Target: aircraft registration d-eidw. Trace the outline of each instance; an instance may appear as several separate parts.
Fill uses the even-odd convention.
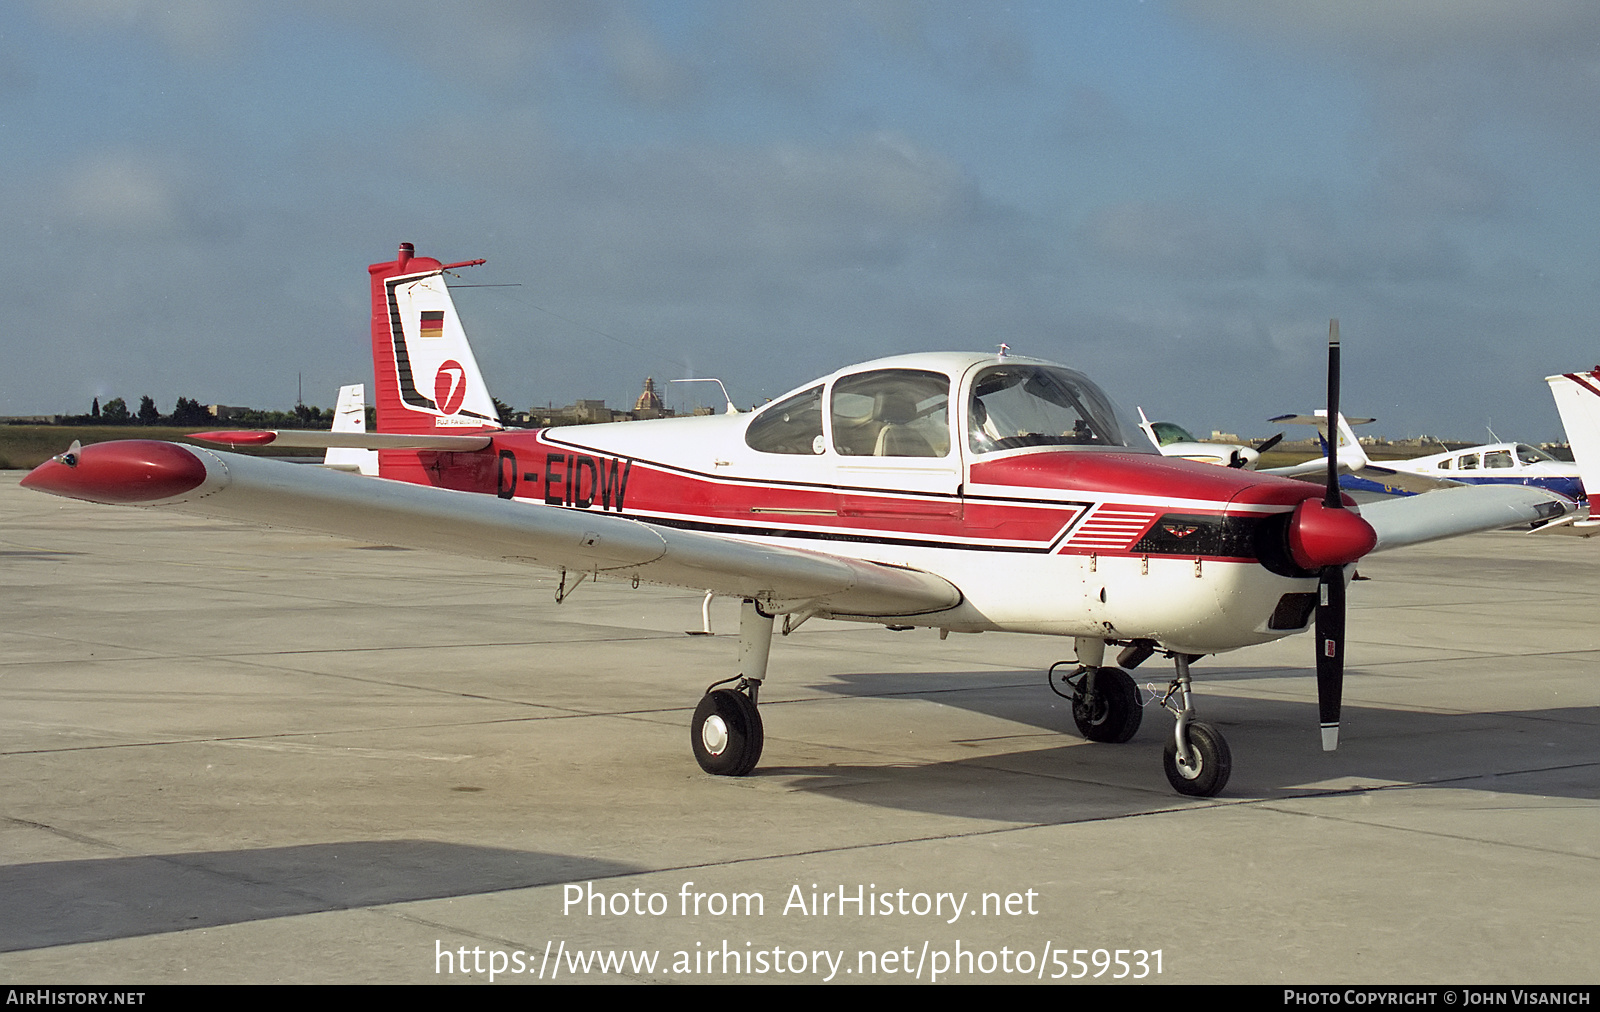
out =
[[[1336,745],[1343,664],[1344,597],[1350,564],[1372,552],[1460,534],[1561,517],[1577,508],[1561,495],[1523,487],[1462,488],[1355,510],[1335,487],[1164,457],[1148,449],[1099,387],[1075,369],[1005,353],[928,353],[870,361],[812,381],[754,412],[525,430],[502,428],[446,286],[446,271],[478,263],[441,264],[403,244],[396,260],[370,266],[376,432],[211,432],[211,441],[234,445],[348,446],[377,450],[380,478],[159,441],[132,440],[77,447],[28,474],[24,486],[78,499],[174,510],[540,566],[561,573],[558,601],[586,580],[605,577],[703,590],[742,599],[737,669],[707,689],[692,718],[691,743],[696,760],[710,774],[745,775],[757,765],[765,738],[758,704],[777,616],[785,633],[814,617],[966,633],[1000,630],[1072,637],[1077,661],[1063,681],[1078,731],[1096,742],[1126,742],[1142,722],[1141,694],[1126,671],[1159,651],[1172,659],[1175,673],[1160,703],[1177,718],[1164,750],[1165,775],[1183,795],[1212,796],[1225,786],[1233,763],[1223,735],[1195,718],[1189,665],[1198,657],[1290,636],[1315,625],[1324,749]],[[1337,411],[1337,340],[1330,340],[1330,411]]]

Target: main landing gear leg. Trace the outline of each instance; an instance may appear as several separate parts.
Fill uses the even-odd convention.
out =
[[[1126,742],[1138,731],[1142,718],[1142,707],[1138,689],[1132,678],[1119,667],[1102,667],[1106,645],[1103,639],[1080,637],[1076,639],[1078,669],[1061,679],[1073,690],[1070,695],[1055,686],[1055,668],[1073,662],[1060,662],[1051,669],[1050,686],[1059,694],[1071,700],[1074,720],[1081,735],[1089,740],[1112,743]]]
[[[714,775],[743,776],[751,772],[759,762],[764,742],[764,730],[758,707],[759,690],[766,673],[775,617],[763,613],[755,601],[746,598],[741,608],[739,675],[711,684],[695,711],[691,728],[691,745],[695,758],[703,770]],[[730,688],[717,688],[731,682],[737,683]]]
[[[1175,734],[1165,747],[1163,759],[1164,770],[1171,786],[1180,794],[1199,797],[1210,797],[1222,792],[1231,774],[1231,753],[1223,736],[1213,726],[1193,720],[1194,713],[1191,695],[1190,656],[1175,653],[1176,675],[1160,703],[1176,716]]]

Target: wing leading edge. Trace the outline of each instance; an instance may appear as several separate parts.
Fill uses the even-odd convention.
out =
[[[957,606],[963,598],[958,588],[934,574],[786,546],[774,546],[706,533],[659,527],[613,514],[592,513],[386,480],[159,441],[132,440],[90,445],[42,465],[22,480],[26,487],[88,501],[138,505],[490,559],[518,562],[579,573],[599,573],[753,599],[774,610],[814,610],[823,614],[876,618],[930,614]]]
[[[1464,485],[1404,498],[1392,499],[1361,505],[1361,515],[1377,532],[1376,552],[1478,532],[1522,525],[1546,523],[1577,511],[1580,507],[1559,494],[1535,487],[1515,485]]]

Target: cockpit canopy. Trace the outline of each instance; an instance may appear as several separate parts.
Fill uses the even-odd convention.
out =
[[[763,409],[746,428],[746,444],[764,453],[816,455],[831,449],[840,456],[945,458],[950,455],[957,424],[965,424],[967,450],[976,455],[1029,446],[1127,447],[1126,429],[1107,397],[1083,374],[1061,366],[1012,360],[975,369],[958,367],[957,380],[943,370],[908,366],[868,369],[816,384]],[[951,419],[953,384],[970,374],[964,419]]]
[[[1195,436],[1177,424],[1169,422],[1153,422],[1149,423],[1159,445],[1164,447],[1177,443],[1194,443],[1199,441]]]

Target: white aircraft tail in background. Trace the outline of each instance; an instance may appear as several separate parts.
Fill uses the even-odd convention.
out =
[[[1547,529],[1560,533],[1569,533],[1591,538],[1600,532],[1600,519],[1592,516],[1593,496],[1600,492],[1600,366],[1586,373],[1567,373],[1546,377],[1566,434],[1584,489],[1590,495],[1590,515],[1578,517],[1566,523],[1549,525]]]
[[[340,387],[332,430],[333,433],[366,433],[365,384],[354,384]],[[323,466],[338,470],[355,471],[368,476],[376,476],[378,472],[378,452],[374,449],[350,446],[331,446],[326,451]]]

